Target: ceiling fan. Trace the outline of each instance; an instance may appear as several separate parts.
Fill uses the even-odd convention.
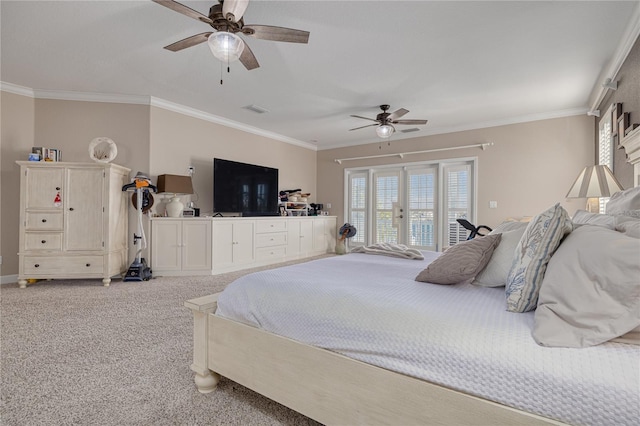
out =
[[[214,4],[210,9],[208,17],[178,2],[171,0],[152,0],[155,2],[172,10],[210,25],[215,31],[204,32],[184,39],[164,47],[165,49],[175,52],[207,41],[215,57],[225,62],[230,62],[238,58],[248,71],[259,67],[258,61],[249,47],[236,33],[240,33],[247,36],[265,40],[299,43],[308,43],[309,32],[305,31],[281,27],[264,25],[244,25],[243,16],[250,0],[219,0],[219,4]]]
[[[389,138],[395,131],[394,125],[422,125],[426,124],[428,120],[411,119],[397,120],[401,117],[408,113],[409,111],[403,108],[401,108],[391,113],[387,112],[390,107],[389,105],[379,105],[382,112],[377,115],[375,119],[370,118],[357,115],[350,115],[353,117],[373,121],[377,123],[350,129],[350,131],[368,127],[377,126],[376,131],[377,135],[382,138]]]

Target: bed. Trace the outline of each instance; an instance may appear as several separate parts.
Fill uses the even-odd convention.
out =
[[[581,348],[543,347],[532,338],[537,311],[516,313],[505,310],[505,287],[485,287],[468,280],[447,286],[414,280],[417,276],[445,255],[425,251],[423,260],[353,253],[248,275],[237,280],[220,293],[185,302],[194,314],[194,347],[192,368],[198,390],[204,394],[215,390],[220,374],[322,423],[331,424],[640,424],[640,346],[610,341]],[[558,249],[554,257],[571,256],[577,251],[569,245],[584,246],[584,239],[596,235],[601,242],[603,227],[590,224],[563,240],[564,252]],[[560,277],[567,272],[549,261],[548,276]],[[637,305],[633,305],[625,327],[638,320]],[[606,238],[619,239],[618,231],[606,229]],[[633,252],[636,242],[627,236],[629,249]],[[571,262],[564,259],[553,262],[557,265]],[[504,245],[508,235],[503,229]]]

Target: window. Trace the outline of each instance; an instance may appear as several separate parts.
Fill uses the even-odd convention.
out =
[[[456,219],[463,218],[472,222],[471,215],[471,201],[470,178],[471,166],[467,164],[460,165],[444,165],[445,211],[445,216],[447,220],[445,226],[445,233],[447,240],[447,244],[450,246],[467,239],[467,230],[457,223]]]
[[[383,166],[372,168],[345,170],[346,218],[359,231],[351,241],[354,245],[366,245],[383,242],[404,244],[418,249],[436,251],[443,247],[449,246],[467,239],[468,232],[455,221],[459,218],[465,218],[471,222],[475,221],[475,159],[462,159]]]
[[[613,105],[607,111],[599,123],[598,155],[598,165],[607,165],[613,172],[613,155],[612,122],[612,113]],[[610,198],[599,198],[599,213],[605,213],[605,207]]]
[[[358,245],[363,245],[366,239],[367,232],[366,228],[367,224],[366,220],[367,200],[367,185],[368,175],[365,171],[360,173],[354,173],[349,176],[348,209],[347,221],[355,227],[357,231],[356,235],[352,237],[351,242]]]

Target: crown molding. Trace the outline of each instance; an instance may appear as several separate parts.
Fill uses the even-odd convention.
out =
[[[55,100],[78,101],[92,102],[115,103],[134,104],[149,105],[149,96],[134,95],[114,94],[97,93],[85,92],[65,91],[35,89],[34,91],[36,99],[50,99]]]
[[[395,138],[385,139],[391,142],[395,140],[413,139],[442,134],[446,134],[488,128],[550,119],[567,117],[579,115],[585,115],[589,109],[585,107],[577,108],[533,114],[490,121],[471,123],[455,126],[432,128],[422,131],[418,134],[413,133],[401,138]],[[337,144],[318,148],[318,150],[324,150],[377,143],[381,143],[382,139],[358,143]]]
[[[188,116],[222,125],[249,133],[273,139],[315,151],[318,149],[315,145],[258,128],[198,110],[193,108],[178,104],[158,98],[151,97],[150,101],[150,105],[167,110],[179,113]]]
[[[602,70],[596,82],[589,99],[589,105],[591,105],[591,110],[596,110],[606,95],[607,91],[602,85],[606,78],[610,78],[614,81],[619,71],[630,52],[635,42],[640,35],[640,1],[636,1],[636,7],[630,19],[627,27],[624,32],[619,45],[610,61]]]
[[[231,120],[189,107],[151,96],[115,94],[49,90],[33,89],[5,82],[0,82],[0,90],[37,99],[45,99],[90,102],[116,103],[146,105],[160,108],[246,132],[315,151],[318,149],[315,145]]]
[[[10,83],[0,81],[0,91],[2,91],[19,95],[32,98],[35,98],[35,95],[33,89],[22,86],[17,85]]]

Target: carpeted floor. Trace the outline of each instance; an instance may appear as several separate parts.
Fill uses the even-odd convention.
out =
[[[190,366],[192,354],[192,313],[182,305],[184,301],[219,291],[238,277],[258,269],[207,277],[159,277],[143,283],[113,281],[108,289],[102,286],[101,280],[60,280],[39,282],[20,290],[16,283],[0,287],[0,365],[1,379],[0,425],[60,425],[64,424],[93,425],[318,425],[314,421],[224,378],[214,393],[203,395],[196,391]]]

